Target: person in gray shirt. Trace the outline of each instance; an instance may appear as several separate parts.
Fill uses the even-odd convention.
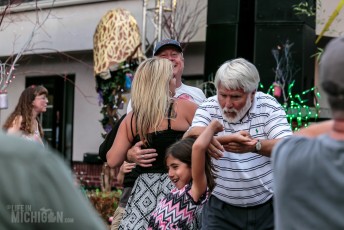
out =
[[[277,230],[292,229],[344,229],[344,220],[343,216],[344,212],[344,142],[344,37],[339,37],[331,40],[327,45],[320,61],[319,74],[320,83],[327,97],[332,113],[333,119],[324,123],[316,124],[297,133],[291,137],[282,140],[274,146],[272,154],[272,159],[274,171],[274,201],[275,227]]]
[[[88,200],[82,193],[75,181],[72,172],[58,154],[53,152],[47,148],[43,148],[38,145],[19,137],[7,135],[0,131],[0,185],[0,229],[17,230],[37,230],[41,229],[58,230],[62,229],[69,230],[83,229],[102,230],[108,229],[103,221]]]

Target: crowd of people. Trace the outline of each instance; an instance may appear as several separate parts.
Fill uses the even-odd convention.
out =
[[[168,147],[164,142],[164,148],[157,148],[152,144],[164,135],[168,121],[172,123],[184,115],[175,110],[182,99],[175,96],[173,83],[165,91],[170,93],[169,101],[174,107],[164,107],[164,117],[153,121],[159,124],[155,129],[153,123],[144,127],[145,121],[136,117],[143,113],[146,119],[153,114],[144,109],[151,101],[143,105],[143,98],[150,94],[136,91],[133,86],[132,111],[127,114],[127,123],[122,123],[112,147],[107,153],[108,162],[112,166],[119,166],[125,161],[136,163],[131,172],[136,172],[136,178],[118,228],[114,225],[112,229],[339,229],[344,227],[339,215],[343,208],[338,206],[341,200],[339,191],[343,191],[343,185],[339,179],[343,172],[341,136],[337,133],[341,131],[343,111],[344,85],[341,89],[340,65],[344,60],[344,43],[342,38],[330,43],[320,65],[320,78],[325,91],[329,96],[329,101],[334,114],[334,120],[317,124],[293,133],[287,120],[285,110],[275,98],[258,90],[260,77],[256,67],[250,62],[242,58],[237,58],[223,63],[216,73],[214,82],[217,94],[199,102],[196,110],[187,110],[192,116],[192,120],[182,137]],[[182,51],[177,41],[166,40],[157,44],[163,58],[168,58],[176,68],[180,62],[174,62],[173,56],[182,58]],[[152,177],[156,185],[170,181],[166,191],[163,192],[149,182]],[[128,137],[126,146],[119,157],[117,147],[123,145],[120,136]],[[323,172],[326,176],[317,183]],[[332,47],[341,47],[335,53]],[[305,147],[299,150],[298,143]],[[302,172],[307,164],[307,173]],[[305,163],[311,159],[314,164]],[[188,100],[194,97],[186,96]],[[326,186],[334,187],[328,190]]]
[[[243,58],[237,58],[224,62],[217,70],[214,81],[216,95],[207,98],[200,89],[181,83],[184,66],[183,50],[178,41],[167,39],[158,42],[153,51],[153,57],[142,62],[136,71],[132,85],[132,95],[127,112],[119,121],[100,147],[98,155],[112,167],[120,167],[117,179],[124,187],[110,230],[125,229],[271,229],[343,229],[344,198],[341,194],[344,190],[343,176],[344,170],[344,64],[344,37],[338,37],[329,42],[321,58],[319,75],[320,83],[328,99],[334,119],[315,124],[293,133],[284,109],[273,96],[258,91],[260,76],[254,64]],[[0,137],[2,161],[1,166],[8,173],[1,175],[2,187],[0,198],[7,207],[0,207],[0,227],[7,229],[45,229],[45,224],[13,225],[13,212],[18,209],[15,204],[30,204],[30,210],[44,207],[61,212],[74,223],[51,224],[51,229],[105,229],[106,227],[89,203],[82,196],[73,182],[72,174],[60,159],[47,148],[40,147],[2,133]],[[37,115],[46,111],[48,91],[42,86],[31,86],[23,91],[15,110],[2,127],[8,133],[14,133],[43,145],[43,134]],[[12,170],[30,175],[30,181],[20,180]],[[11,191],[20,192],[15,195]]]

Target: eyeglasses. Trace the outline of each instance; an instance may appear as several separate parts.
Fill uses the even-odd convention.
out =
[[[47,95],[39,95],[41,96],[36,96],[35,99],[42,100],[47,100],[49,99],[45,96]]]

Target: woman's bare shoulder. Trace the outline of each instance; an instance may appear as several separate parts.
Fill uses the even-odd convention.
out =
[[[11,128],[10,126],[7,131],[9,133],[18,133],[20,130],[21,124],[23,120],[23,117],[20,115],[16,115],[11,124]]]
[[[191,101],[184,99],[176,99],[175,105],[174,105],[176,113],[182,115],[182,117],[186,118],[189,124],[193,118],[198,106],[197,104]]]
[[[195,109],[197,109],[198,105],[196,103],[186,99],[177,99],[179,98],[175,99],[175,104],[185,108],[185,107],[189,107]]]
[[[23,120],[23,119],[22,115],[17,115],[16,117],[15,115],[14,121],[13,119],[12,125],[20,126]]]

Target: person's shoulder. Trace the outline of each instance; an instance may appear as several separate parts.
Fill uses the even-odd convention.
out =
[[[175,101],[173,103],[178,105],[179,104],[190,105],[194,105],[198,106],[197,105],[194,101],[186,99],[182,97],[178,97],[180,98],[176,98],[172,99]]]
[[[205,99],[201,104],[201,105],[214,104],[218,104],[218,102],[217,95],[213,95],[215,96],[211,96]]]
[[[278,109],[283,109],[282,105],[272,96],[268,94],[261,92],[257,91],[255,95],[255,103],[257,108],[270,108],[275,110]]]
[[[193,86],[187,85],[183,83],[182,83],[180,88],[182,88],[187,89],[185,88],[191,89],[197,91],[199,91],[203,93],[203,92],[200,88]]]
[[[13,119],[11,123],[10,129],[9,127],[7,131],[9,133],[15,133],[19,131],[20,129],[21,124],[23,120],[23,119],[22,115],[16,115]]]
[[[272,102],[276,103],[280,104],[279,103],[272,95],[264,93],[265,92],[257,91],[255,95],[255,97],[258,101],[259,102],[263,103],[264,102]]]
[[[14,118],[14,122],[19,123],[21,123],[23,120],[23,116],[21,115],[16,115]]]
[[[198,106],[195,102],[185,99],[181,98],[178,98],[174,99],[174,107],[177,112],[179,111],[184,112],[182,111],[189,112],[190,112],[190,109],[195,110],[196,110]]]
[[[183,83],[182,84],[177,90],[177,91],[190,93],[191,94],[197,95],[198,97],[202,97],[203,99],[205,98],[205,94],[204,93],[200,88],[193,86],[187,85]]]
[[[300,175],[299,173],[303,172],[309,165],[306,164],[311,161],[314,156],[316,146],[315,139],[313,139],[297,136],[292,136],[281,139],[273,148],[271,157],[272,161],[272,165],[274,169],[274,179],[275,179],[281,182],[286,178],[293,178]]]
[[[106,155],[109,150],[111,147],[114,141],[120,125],[121,123],[125,118],[127,114],[124,114],[115,124],[114,126],[105,138],[105,139],[99,147],[98,155],[104,162],[108,161],[106,159]]]
[[[302,136],[295,136],[291,135],[293,136],[288,136],[280,139],[273,148],[272,154],[272,158],[274,159],[279,158],[283,158],[288,157],[295,153],[300,154],[300,149],[302,149],[302,146],[309,145],[314,139],[307,138]]]

